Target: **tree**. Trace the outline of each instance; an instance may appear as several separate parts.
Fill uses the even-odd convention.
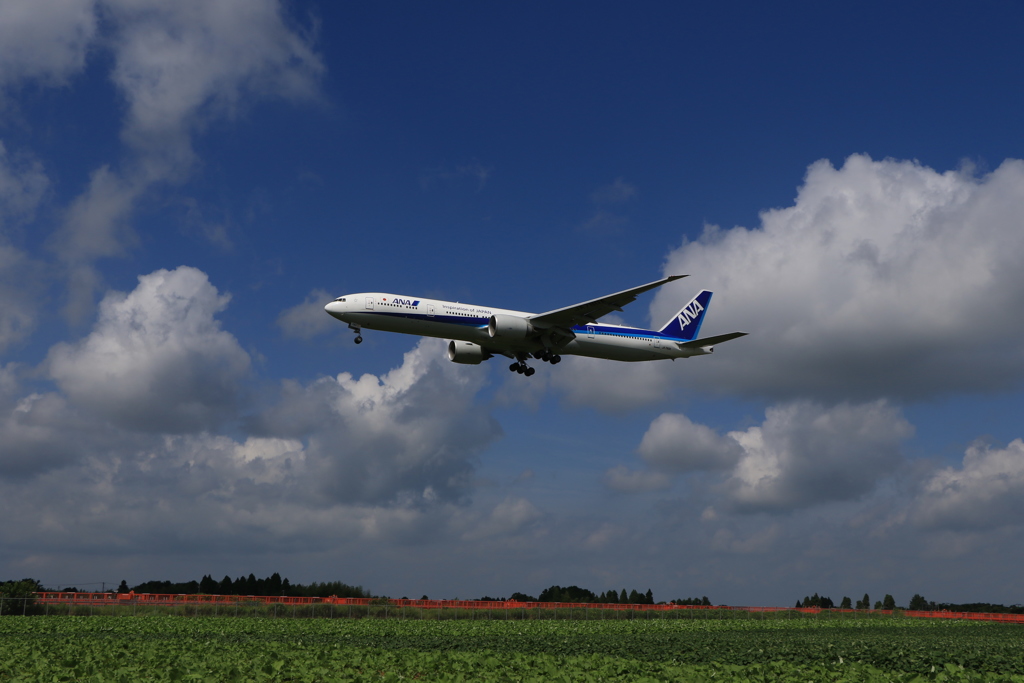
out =
[[[26,578],[20,581],[12,581],[0,582],[0,614],[15,614],[20,615],[33,613],[34,601],[34,593],[44,590],[42,585],[35,579]]]
[[[857,601],[857,609],[870,609],[871,605],[869,595],[865,593],[862,600]]]
[[[929,606],[927,600],[919,594],[914,594],[910,601],[908,606],[909,610],[927,610]]]
[[[625,589],[623,588],[620,593],[618,602],[622,604],[626,604],[629,602],[627,594]]]
[[[122,580],[119,585],[117,589],[117,593],[126,593],[124,594],[131,592],[125,580]]]
[[[641,602],[640,594],[634,589],[630,593],[627,601],[631,604],[637,604]]]
[[[895,610],[896,606],[894,598],[889,594],[885,594],[882,604],[882,609],[887,610]]]
[[[882,601],[876,601],[874,604],[874,609],[877,610],[881,610],[882,608]]]
[[[851,597],[844,596],[840,604],[840,609],[851,609],[852,605]]]
[[[213,594],[217,593],[219,585],[210,575],[204,575],[199,584],[199,592],[205,594]]]
[[[654,603],[653,593],[651,589],[648,589],[648,590],[645,595],[645,598],[646,604],[650,604],[653,605]]]

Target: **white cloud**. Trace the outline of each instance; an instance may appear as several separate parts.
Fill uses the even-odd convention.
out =
[[[213,316],[225,308],[230,297],[219,294],[201,271],[183,266],[173,271],[161,270],[139,278],[139,285],[131,294],[109,293],[100,304],[99,318],[92,333],[76,344],[59,343],[50,350],[47,363],[50,376],[76,406],[126,429],[163,432],[185,432],[212,428],[234,415],[250,372],[250,358],[230,333],[223,331]]]
[[[111,43],[116,58],[112,79],[127,99],[129,109],[124,138],[136,149],[144,152],[147,168],[158,177],[187,168],[192,156],[189,132],[212,118],[231,117],[252,97],[311,98],[315,93],[323,65],[306,39],[288,26],[278,0],[186,0],[170,3],[153,0],[103,0],[115,27]]]
[[[666,273],[692,273],[692,278],[659,290],[651,309],[654,322],[669,318],[696,285],[716,291],[703,334],[745,330],[752,335],[720,348],[712,363],[688,364],[685,381],[702,389],[775,397],[798,396],[832,399],[885,396],[922,397],[951,392],[1008,388],[1024,379],[1024,354],[1018,340],[1024,335],[1024,317],[1009,312],[1024,309],[1024,236],[1019,217],[1024,214],[1024,161],[1009,160],[987,176],[975,177],[966,172],[940,173],[912,162],[877,161],[855,154],[838,170],[823,160],[812,165],[792,207],[763,212],[761,228],[707,229],[699,241],[687,243],[668,256]]]
[[[502,432],[495,419],[472,403],[484,380],[482,372],[448,363],[441,340],[425,339],[404,356],[402,365],[379,377],[368,373],[357,379],[347,372],[303,386],[290,382],[285,383],[281,402],[258,418],[253,428],[263,435],[308,439],[307,464],[315,474],[316,492],[333,501],[381,503],[401,499],[411,503],[458,499],[469,490],[474,458]]]
[[[96,34],[95,0],[5,0],[0,6],[0,86],[16,84],[23,80],[36,79],[48,85],[64,85],[69,77],[81,71],[84,67],[87,49]]]
[[[741,511],[784,511],[826,502],[856,499],[872,490],[879,480],[895,471],[902,462],[900,445],[913,434],[914,429],[896,409],[881,401],[858,405],[842,404],[830,409],[802,401],[768,408],[764,424],[728,434],[739,443],[744,452],[722,487],[735,508]]]
[[[743,452],[737,441],[729,436],[722,437],[706,426],[693,423],[685,415],[665,413],[654,420],[643,437],[638,452],[650,466],[669,471],[717,470],[729,469],[736,464]]]
[[[1005,448],[994,448],[986,444],[976,443],[967,449],[960,468],[948,467],[933,473],[924,481],[922,489],[911,509],[910,519],[920,526],[958,531],[996,528],[1024,523],[1024,441],[1016,439]]]
[[[899,447],[915,431],[897,410],[883,401],[854,405],[844,403],[830,409],[804,400],[768,407],[763,424],[722,435],[679,414],[664,414],[653,420],[637,451],[653,470],[633,472],[624,467],[613,468],[606,475],[606,481],[621,490],[653,490],[668,486],[670,473],[709,472],[701,480],[705,495],[714,498],[714,505],[705,507],[704,520],[718,517],[717,507],[738,512],[783,512],[829,502],[855,500],[871,492],[880,480],[893,474],[904,461]]]
[[[562,366],[554,382],[569,402],[613,411],[658,402],[676,388],[772,399],[871,400],[880,397],[919,399],[957,392],[1001,390],[1017,387],[1024,378],[1024,316],[1012,314],[1024,308],[1024,234],[1019,216],[1024,215],[1024,161],[1008,160],[992,173],[977,178],[968,171],[937,172],[914,162],[872,159],[854,154],[837,170],[824,160],[811,165],[793,206],[764,211],[758,229],[707,227],[699,240],[685,243],[668,255],[665,274],[689,273],[691,278],[659,288],[650,309],[654,327],[669,319],[700,287],[715,291],[701,334],[707,336],[739,330],[751,335],[720,346],[714,355],[667,363],[626,364],[583,360]]]
[[[277,324],[283,331],[286,336],[301,339],[309,339],[332,330],[344,330],[344,326],[340,327],[337,321],[326,313],[324,309],[325,304],[334,298],[324,290],[316,289],[311,292],[302,303],[282,311],[277,320]]]

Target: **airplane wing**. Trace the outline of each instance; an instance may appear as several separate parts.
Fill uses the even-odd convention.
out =
[[[732,333],[704,338],[685,342],[677,342],[677,346],[682,349],[685,348],[699,348],[722,343],[740,337],[745,336],[749,333],[741,332]]]
[[[634,301],[641,294],[673,281],[686,277],[688,275],[673,275],[654,282],[581,303],[528,317],[531,324],[538,329],[560,328],[567,331],[576,325],[596,322],[600,318],[614,311],[622,311],[622,307]]]

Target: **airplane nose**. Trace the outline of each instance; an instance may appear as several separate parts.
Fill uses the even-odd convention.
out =
[[[333,301],[325,305],[324,310],[333,317],[340,319],[342,314],[344,311],[344,307],[339,301]]]

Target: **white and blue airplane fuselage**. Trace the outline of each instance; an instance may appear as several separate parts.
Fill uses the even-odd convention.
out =
[[[712,295],[711,291],[703,290],[658,331],[597,322],[605,314],[619,310],[642,293],[684,276],[671,276],[658,281],[572,306],[540,314],[381,292],[370,292],[344,295],[327,304],[324,309],[332,316],[348,324],[357,333],[356,342],[361,342],[362,328],[448,339],[448,357],[455,363],[477,364],[496,355],[502,355],[515,360],[510,369],[530,376],[535,373],[526,363],[530,357],[553,363],[559,362],[562,355],[575,355],[630,362],[681,358],[712,353],[714,345],[746,334],[734,333],[701,339],[697,336]]]

